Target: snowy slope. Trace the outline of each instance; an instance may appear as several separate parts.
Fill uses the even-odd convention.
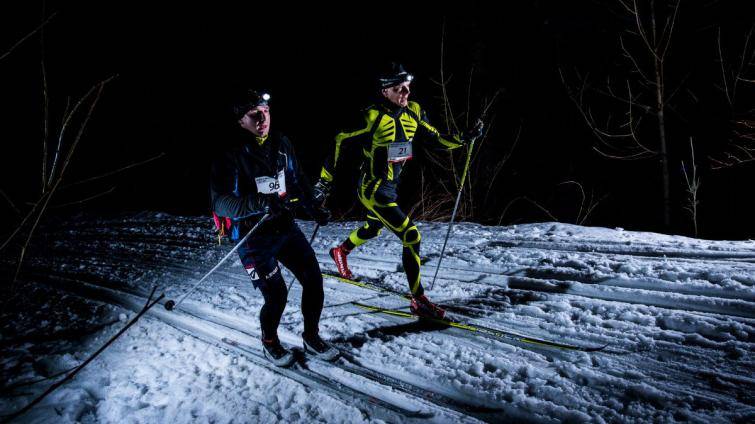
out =
[[[348,358],[334,365],[311,363],[309,369],[280,373],[259,360],[257,312],[262,302],[235,258],[212,276],[174,313],[156,310],[68,384],[28,414],[21,421],[149,422],[366,421],[444,422],[516,420],[526,422],[745,422],[755,420],[753,349],[755,317],[755,241],[708,241],[682,237],[553,223],[501,227],[461,224],[453,232],[438,280],[429,295],[465,322],[580,346],[609,346],[602,351],[591,353],[553,348],[419,324],[405,318],[369,313],[351,302],[408,310],[405,299],[325,279],[326,303],[321,324],[323,338],[334,340]],[[0,413],[6,414],[22,406],[54,380],[18,386],[72,367],[94,350],[143,304],[144,297],[155,284],[176,298],[230,249],[213,242],[209,220],[146,213],[117,219],[69,223],[54,231],[35,257],[30,258],[23,297],[45,299],[25,308],[22,319],[5,310],[2,337],[4,387]],[[354,251],[349,257],[354,272],[395,290],[407,290],[400,268],[400,242],[387,233]],[[442,224],[422,223],[425,286],[431,281],[445,228]],[[333,270],[326,250],[342,240],[357,223],[340,223],[321,228],[314,246],[324,270]],[[280,332],[284,344],[300,345],[299,285],[294,282]],[[300,223],[306,235],[314,229],[309,222]]]

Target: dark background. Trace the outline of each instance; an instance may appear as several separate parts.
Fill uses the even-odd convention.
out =
[[[411,95],[430,111],[431,121],[443,129],[438,85],[442,29],[445,21],[445,57],[453,104],[463,110],[470,68],[474,66],[472,115],[477,116],[483,98],[500,89],[503,93],[491,111],[494,121],[477,164],[474,182],[476,197],[491,187],[487,201],[479,200],[470,220],[507,224],[553,220],[523,197],[536,201],[562,222],[575,222],[581,198],[569,179],[582,183],[588,195],[605,196],[586,224],[691,235],[692,225],[682,209],[683,192],[678,175],[681,159],[688,159],[687,139],[695,136],[701,176],[700,235],[705,238],[747,239],[755,236],[751,208],[755,162],[712,172],[707,158],[725,151],[732,115],[723,98],[716,46],[717,30],[721,28],[724,51],[734,55],[752,26],[752,13],[743,2],[683,2],[668,67],[669,82],[686,81],[679,113],[669,118],[674,201],[673,227],[663,227],[659,161],[609,161],[592,151],[595,139],[569,98],[557,70],[595,75],[628,72],[619,52],[617,37],[630,24],[609,1],[548,1],[435,3],[390,3],[355,6],[285,3],[191,4],[187,2],[26,2],[20,9],[4,1],[0,15],[0,55],[54,11],[56,15],[42,33],[28,39],[0,63],[0,187],[22,211],[39,195],[43,112],[41,60],[44,54],[50,97],[51,128],[58,128],[67,97],[78,98],[99,80],[118,74],[107,86],[65,180],[72,181],[103,173],[164,152],[165,157],[110,178],[59,194],[58,203],[73,201],[115,187],[114,192],[78,206],[50,210],[55,215],[153,210],[196,215],[209,214],[207,194],[209,159],[222,146],[234,124],[226,115],[226,98],[240,86],[269,88],[273,94],[272,127],[290,136],[308,173],[315,177],[335,134],[374,98],[373,72],[388,60],[400,60],[417,76]],[[407,204],[418,197],[417,164],[412,164],[401,190]],[[522,133],[510,159],[494,180],[488,169],[508,152],[520,127]],[[0,198],[5,224],[17,221],[12,209]],[[344,212],[354,199],[342,196],[333,208]],[[752,88],[739,96],[752,96]]]

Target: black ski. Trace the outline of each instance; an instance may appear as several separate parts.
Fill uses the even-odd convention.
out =
[[[260,355],[235,340],[226,337],[222,337],[220,346],[237,352],[270,370],[309,387],[334,393],[338,396],[346,395],[361,399],[368,403],[377,405],[410,418],[430,418],[435,415],[431,412],[427,412],[419,410],[412,410],[385,400],[379,399],[368,393],[349,387],[338,381],[334,380],[319,372],[310,369],[303,358],[299,358],[291,367],[285,368],[277,367]],[[331,363],[323,361],[317,361],[325,366],[332,367]]]

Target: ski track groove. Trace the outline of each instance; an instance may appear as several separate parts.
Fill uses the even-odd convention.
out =
[[[242,338],[257,341],[260,337],[237,327],[245,325],[230,316],[219,312],[211,308],[198,308],[188,301],[183,303],[179,309],[180,313],[164,311],[161,305],[157,305],[148,315],[188,335],[225,350],[232,351],[249,359],[257,365],[270,370],[311,388],[323,389],[347,403],[351,403],[356,397],[367,404],[373,404],[408,417],[429,418],[433,414],[419,410],[411,410],[406,406],[395,405],[368,392],[363,392],[342,382],[339,384],[345,388],[327,387],[327,383],[318,383],[316,377],[297,377],[295,372],[290,369],[276,367],[263,357],[261,352],[240,341]],[[56,283],[53,287],[93,300],[112,304],[135,312],[139,311],[148,297],[137,291],[132,292],[94,284],[80,280],[70,279],[64,283],[65,289]],[[442,399],[443,395],[439,393],[432,395],[439,401],[431,402],[409,392],[410,382],[401,387],[386,385],[374,379],[371,384],[384,386],[391,393],[385,393],[386,397],[396,398],[400,396],[415,397],[408,402],[394,399],[395,403],[421,403],[427,411],[429,402],[434,407],[463,414],[456,419],[464,419],[464,415],[488,421],[493,418],[463,409],[464,400]],[[349,367],[332,364],[314,359],[307,361],[305,369],[328,367],[338,368],[348,372]],[[320,375],[329,374],[328,370],[314,373]],[[203,328],[207,325],[211,325],[212,333]],[[63,277],[54,277],[59,283],[63,281]],[[314,380],[310,382],[302,381],[302,378]],[[404,395],[398,395],[394,391],[402,391]],[[367,411],[361,410],[366,416],[370,415]],[[208,312],[213,319],[205,317]],[[359,376],[365,381],[369,377]],[[137,302],[127,297],[137,298]],[[224,336],[222,329],[228,330]]]
[[[176,264],[175,261],[167,260],[153,261],[150,264],[177,271],[182,271],[183,274],[192,278],[200,273],[192,270],[197,269],[187,265],[184,266]],[[231,271],[220,270],[220,275],[226,278],[236,280],[242,283],[246,281],[246,277],[230,270]],[[117,258],[125,263],[131,263],[135,265],[144,265],[144,259],[136,260],[130,255],[124,255]],[[394,263],[385,261],[391,266],[377,268],[380,270],[390,269],[397,265]],[[98,250],[93,251],[95,252],[86,252],[91,254],[97,252]],[[360,264],[361,268],[365,266],[364,264]],[[112,259],[112,254],[107,257]],[[457,268],[449,267],[449,269],[455,269]],[[213,286],[218,283],[213,282]],[[603,299],[606,300],[613,300],[611,299]]]
[[[701,405],[709,404],[711,408],[723,403],[723,399],[712,396],[702,397],[697,393],[677,383],[671,382],[665,382],[667,387],[658,387],[649,383],[645,383],[659,391],[672,388],[674,393],[681,394],[694,398]],[[189,313],[196,318],[201,319],[198,315],[210,316],[217,319],[203,319],[206,321],[232,329],[244,332],[236,327],[244,325],[245,321],[238,321],[233,325],[234,318],[226,314],[219,313],[211,308],[202,308],[199,312]],[[449,331],[453,336],[468,340],[466,345],[483,351],[498,343],[507,343],[501,340],[484,338],[489,343],[481,343],[481,338],[473,336],[462,330]],[[614,385],[632,386],[633,382],[625,379],[624,373],[601,372],[605,375],[602,377],[596,375],[592,376],[593,382],[602,384],[602,387],[610,387]],[[555,351],[547,348],[537,349],[530,349],[534,351],[551,359],[556,358],[565,359],[576,356],[574,352]],[[132,289],[127,291],[108,286],[103,287],[109,290],[121,291],[144,299],[144,294]],[[396,318],[387,320],[400,323],[406,323],[406,319]],[[443,406],[460,412],[469,413],[465,411],[460,411],[458,407],[454,408],[441,404]],[[79,280],[78,282],[93,286],[93,282]],[[695,379],[685,379],[685,384],[695,383]],[[573,399],[565,405],[580,403]],[[518,346],[525,349],[526,344]],[[440,334],[433,334],[433,336],[440,336]],[[381,320],[386,320],[381,316]],[[662,372],[657,373],[662,376]],[[647,377],[655,376],[652,374]]]
[[[485,421],[492,422],[510,414],[517,415],[512,411],[507,411],[503,405],[498,405],[494,407],[487,407],[483,405],[474,405],[476,400],[463,393],[457,393],[453,388],[446,388],[438,392],[427,394],[424,398],[426,402],[431,402],[440,407],[458,412]],[[238,332],[256,340],[260,335],[249,334],[243,327],[249,326],[247,322],[214,309],[205,307],[188,299],[180,307],[182,312],[189,315],[198,320],[203,321]],[[416,386],[416,382],[410,382],[410,378],[402,379],[396,378],[389,375],[381,375],[382,371],[374,368],[361,372],[353,366],[341,364],[337,365],[345,370],[375,381],[375,384],[382,384],[375,379],[384,378],[393,382],[389,387],[409,394],[418,398],[423,398],[420,393],[431,384],[426,382],[425,387]],[[134,289],[126,290],[105,285],[99,285],[94,281],[70,280],[67,285],[78,283],[96,287],[114,292],[120,292],[146,301],[146,294]],[[492,409],[499,411],[496,416],[488,416],[492,413],[478,412],[475,409]],[[293,342],[290,335],[281,335],[281,340]],[[186,333],[186,328],[181,328],[167,321],[166,323]],[[58,276],[51,276],[55,278],[66,278]],[[214,343],[222,348],[222,344]]]
[[[207,229],[197,226],[188,232],[177,231],[173,234],[157,224],[154,236],[141,234],[142,221],[134,220],[114,226],[117,221],[102,221],[100,226],[84,225],[59,232],[50,250],[56,253],[52,262],[36,261],[38,265],[66,273],[74,270],[74,277],[87,284],[103,285],[109,290],[119,290],[134,296],[145,296],[138,289],[140,280],[189,282],[199,277],[205,265],[212,264],[223,256],[228,247],[219,248],[207,235]],[[678,397],[689,399],[704,410],[730,404],[733,396],[741,407],[752,408],[753,395],[737,395],[737,385],[753,385],[754,379],[746,377],[747,364],[731,373],[706,371],[705,375],[683,362],[668,363],[663,356],[685,355],[698,361],[714,363],[718,359],[710,352],[719,352],[730,346],[748,345],[746,350],[752,354],[752,337],[697,342],[700,346],[685,346],[684,332],[675,339],[673,330],[659,329],[652,334],[650,345],[643,347],[643,339],[627,342],[627,331],[646,338],[642,323],[628,322],[629,328],[611,330],[601,327],[601,340],[625,351],[620,354],[600,354],[592,360],[605,364],[599,368],[579,371],[574,378],[590,380],[604,389],[624,385],[630,387],[638,380],[660,392],[673,393],[665,401],[674,401]],[[595,308],[603,302],[626,304],[629,312],[639,307],[649,309],[658,320],[674,311],[704,319],[711,325],[721,325],[732,321],[751,327],[755,324],[751,292],[747,293],[739,314],[725,314],[726,306],[718,308],[692,304],[682,308],[646,301],[653,296],[662,298],[664,293],[680,293],[659,279],[616,276],[594,281],[584,278],[577,271],[556,269],[564,273],[546,278],[536,278],[539,267],[513,265],[508,267],[478,265],[470,266],[453,258],[454,248],[464,244],[478,248],[480,244],[474,237],[460,236],[449,243],[449,257],[444,261],[438,281],[439,285],[470,283],[483,288],[517,291],[545,293],[544,298],[536,298],[533,303],[565,301],[571,305],[581,305],[584,310]],[[702,251],[669,249],[658,252],[626,251],[621,242],[588,242],[602,245],[601,249],[585,250],[585,243],[522,242],[509,240],[486,243],[495,250],[523,251],[539,249],[581,253],[592,257],[619,261],[625,257],[656,263],[661,261],[689,265],[701,258],[739,270],[745,274],[755,271],[750,262],[755,260],[755,252]],[[559,332],[557,323],[544,320],[541,314],[502,302],[502,307],[492,311],[492,318],[515,318],[520,321],[516,331],[540,330],[543,336]],[[362,257],[353,253],[349,258],[353,266],[371,276],[383,277],[398,270],[399,262],[388,258]],[[200,291],[204,295],[214,292],[217,286],[251,287],[239,266],[225,265]],[[458,332],[433,333],[432,337],[454,337],[470,348],[483,351],[503,345],[503,341],[458,334]],[[574,356],[577,363],[584,355],[567,355],[573,352],[544,352],[517,348],[524,357],[549,364],[555,358],[564,360]],[[705,299],[741,300],[714,287],[707,290],[683,288],[683,295]],[[230,319],[231,315],[223,314],[218,324],[241,332],[245,321]],[[591,412],[601,410],[611,422],[623,417],[599,404],[586,405]],[[620,295],[601,295],[585,288],[600,286],[626,290]],[[118,270],[126,265],[125,275],[147,268],[138,277],[125,281],[118,278]],[[433,275],[436,266],[432,260],[422,267],[423,275]],[[59,265],[72,263],[85,267],[77,275],[72,266],[61,270]],[[577,288],[576,293],[557,289],[564,282]],[[187,225],[185,218],[167,221],[181,228]],[[349,288],[351,294],[374,294],[358,288]],[[590,391],[600,398],[600,392],[591,386],[575,388]],[[320,252],[318,258],[323,264],[330,263],[328,255]],[[676,372],[677,381],[668,381],[669,368]],[[482,257],[494,256],[494,260],[501,257],[495,252],[485,252]],[[87,264],[97,271],[87,279]],[[633,243],[632,249],[654,247]],[[153,246],[168,246],[171,254],[165,254],[166,250]],[[575,335],[566,331],[560,331],[563,337]],[[695,414],[695,419],[705,419],[705,414]],[[645,294],[639,301],[630,297]],[[552,268],[538,275],[545,277]],[[516,413],[510,412],[509,418],[517,418]],[[706,370],[719,369],[713,364]],[[346,308],[345,303],[334,308]],[[546,399],[558,405],[558,400]],[[377,320],[387,322],[386,316]],[[336,292],[346,291],[341,286]],[[534,415],[523,417],[532,420]]]
[[[169,268],[174,271],[182,271],[183,274],[193,277],[191,274],[200,274],[195,271],[191,272],[194,268],[188,266],[184,266],[176,264],[175,261],[163,260],[158,261],[153,261],[151,265],[158,265],[163,268]],[[246,277],[235,272],[231,271],[219,271],[224,278],[223,280],[228,278],[239,281],[242,285],[246,278]],[[126,263],[130,262],[135,265],[144,265],[144,260],[135,260],[130,256],[122,256],[118,258]],[[108,257],[112,260],[112,254]],[[360,265],[364,267],[364,264]]]

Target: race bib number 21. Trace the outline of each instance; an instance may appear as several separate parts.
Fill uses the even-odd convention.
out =
[[[409,160],[412,158],[412,142],[411,141],[407,142],[399,142],[391,143],[388,147],[388,162],[399,162]]]

